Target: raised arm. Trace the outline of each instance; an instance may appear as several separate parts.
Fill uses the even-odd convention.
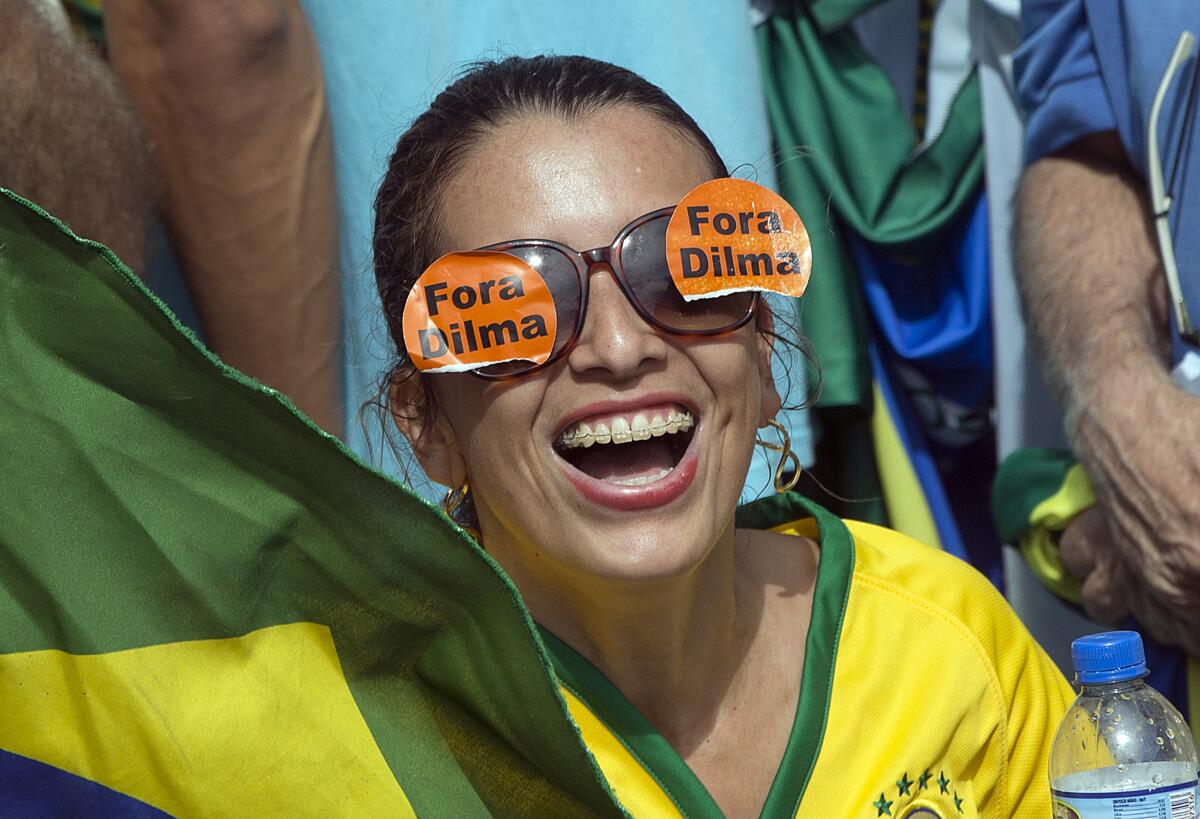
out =
[[[139,110],[151,140],[163,188],[162,212],[211,348],[226,361],[286,394],[326,430],[342,435],[342,405],[338,375],[340,316],[332,142],[319,59],[313,36],[297,0],[220,0],[106,0],[104,9],[111,64]]]
[[[1021,181],[1015,214],[1016,266],[1025,315],[1050,381],[1064,407],[1068,437],[1093,481],[1106,521],[1091,516],[1063,536],[1064,563],[1085,576],[1084,602],[1091,612],[1104,620],[1121,616],[1128,606],[1160,638],[1200,654],[1200,495],[1194,489],[1200,482],[1200,403],[1170,382],[1167,300],[1143,184],[1134,174],[1114,133],[1102,133],[1081,140],[1031,165]]]

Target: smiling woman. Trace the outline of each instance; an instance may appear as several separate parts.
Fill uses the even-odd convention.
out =
[[[580,57],[540,57],[479,64],[443,92],[399,140],[378,195],[374,246],[379,291],[398,355],[384,385],[393,417],[429,476],[454,490],[457,513],[513,582],[538,625],[571,713],[616,795],[634,815],[749,816],[1049,815],[1045,765],[1051,733],[1071,697],[1067,685],[991,586],[964,564],[878,527],[844,523],[805,499],[786,494],[739,511],[737,502],[759,428],[769,425],[782,404],[771,376],[772,315],[756,294],[745,290],[689,303],[674,289],[663,240],[672,209],[695,186],[728,173],[712,144],[691,118],[660,90],[624,69]],[[480,250],[506,253],[534,268],[553,296],[557,319],[553,350],[543,361],[510,360],[472,372],[421,374],[408,356],[402,327],[405,302],[423,271],[443,254]]]

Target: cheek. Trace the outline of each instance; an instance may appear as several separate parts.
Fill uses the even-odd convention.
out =
[[[757,409],[763,387],[756,336],[753,332],[745,333],[741,329],[731,337],[693,345],[692,357],[717,400],[718,406],[724,405],[731,413],[735,407],[745,409],[751,413],[749,421],[756,426]]]
[[[439,397],[443,411],[453,427],[456,439],[469,473],[477,475],[476,479],[489,477],[498,472],[511,472],[524,457],[522,447],[533,440],[532,427],[543,390],[536,377],[508,382],[486,382],[468,375],[453,376],[460,380]]]

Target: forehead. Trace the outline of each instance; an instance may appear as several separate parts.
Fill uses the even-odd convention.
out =
[[[524,238],[553,239],[580,250],[609,244],[623,226],[640,215],[678,202],[691,188],[713,177],[706,155],[694,142],[653,115],[630,107],[611,106],[569,121],[555,115],[529,114],[509,122],[488,134],[450,181],[442,195],[440,217],[446,245],[442,251],[470,249],[502,241]]]

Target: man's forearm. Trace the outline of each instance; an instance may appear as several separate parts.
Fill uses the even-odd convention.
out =
[[[111,72],[87,44],[80,42],[44,0],[0,0],[0,32],[4,32],[0,53],[0,184],[30,199],[69,224],[79,235],[105,243],[138,273],[144,263],[146,227],[153,209],[154,183],[145,140],[134,111],[112,77]]]
[[[1059,154],[1035,162],[1024,174],[1017,197],[1015,219],[1015,260],[1025,317],[1050,381],[1065,409],[1069,434],[1073,433],[1082,412],[1104,413],[1130,409],[1147,390],[1166,389],[1168,345],[1165,289],[1143,186],[1128,165],[1114,135],[1101,135],[1079,142]]]
[[[111,62],[143,115],[163,183],[162,212],[211,347],[221,358],[289,396],[324,428],[342,435],[341,391],[338,377],[340,317],[332,143],[320,66],[313,37],[297,0],[110,0],[104,4]]]

